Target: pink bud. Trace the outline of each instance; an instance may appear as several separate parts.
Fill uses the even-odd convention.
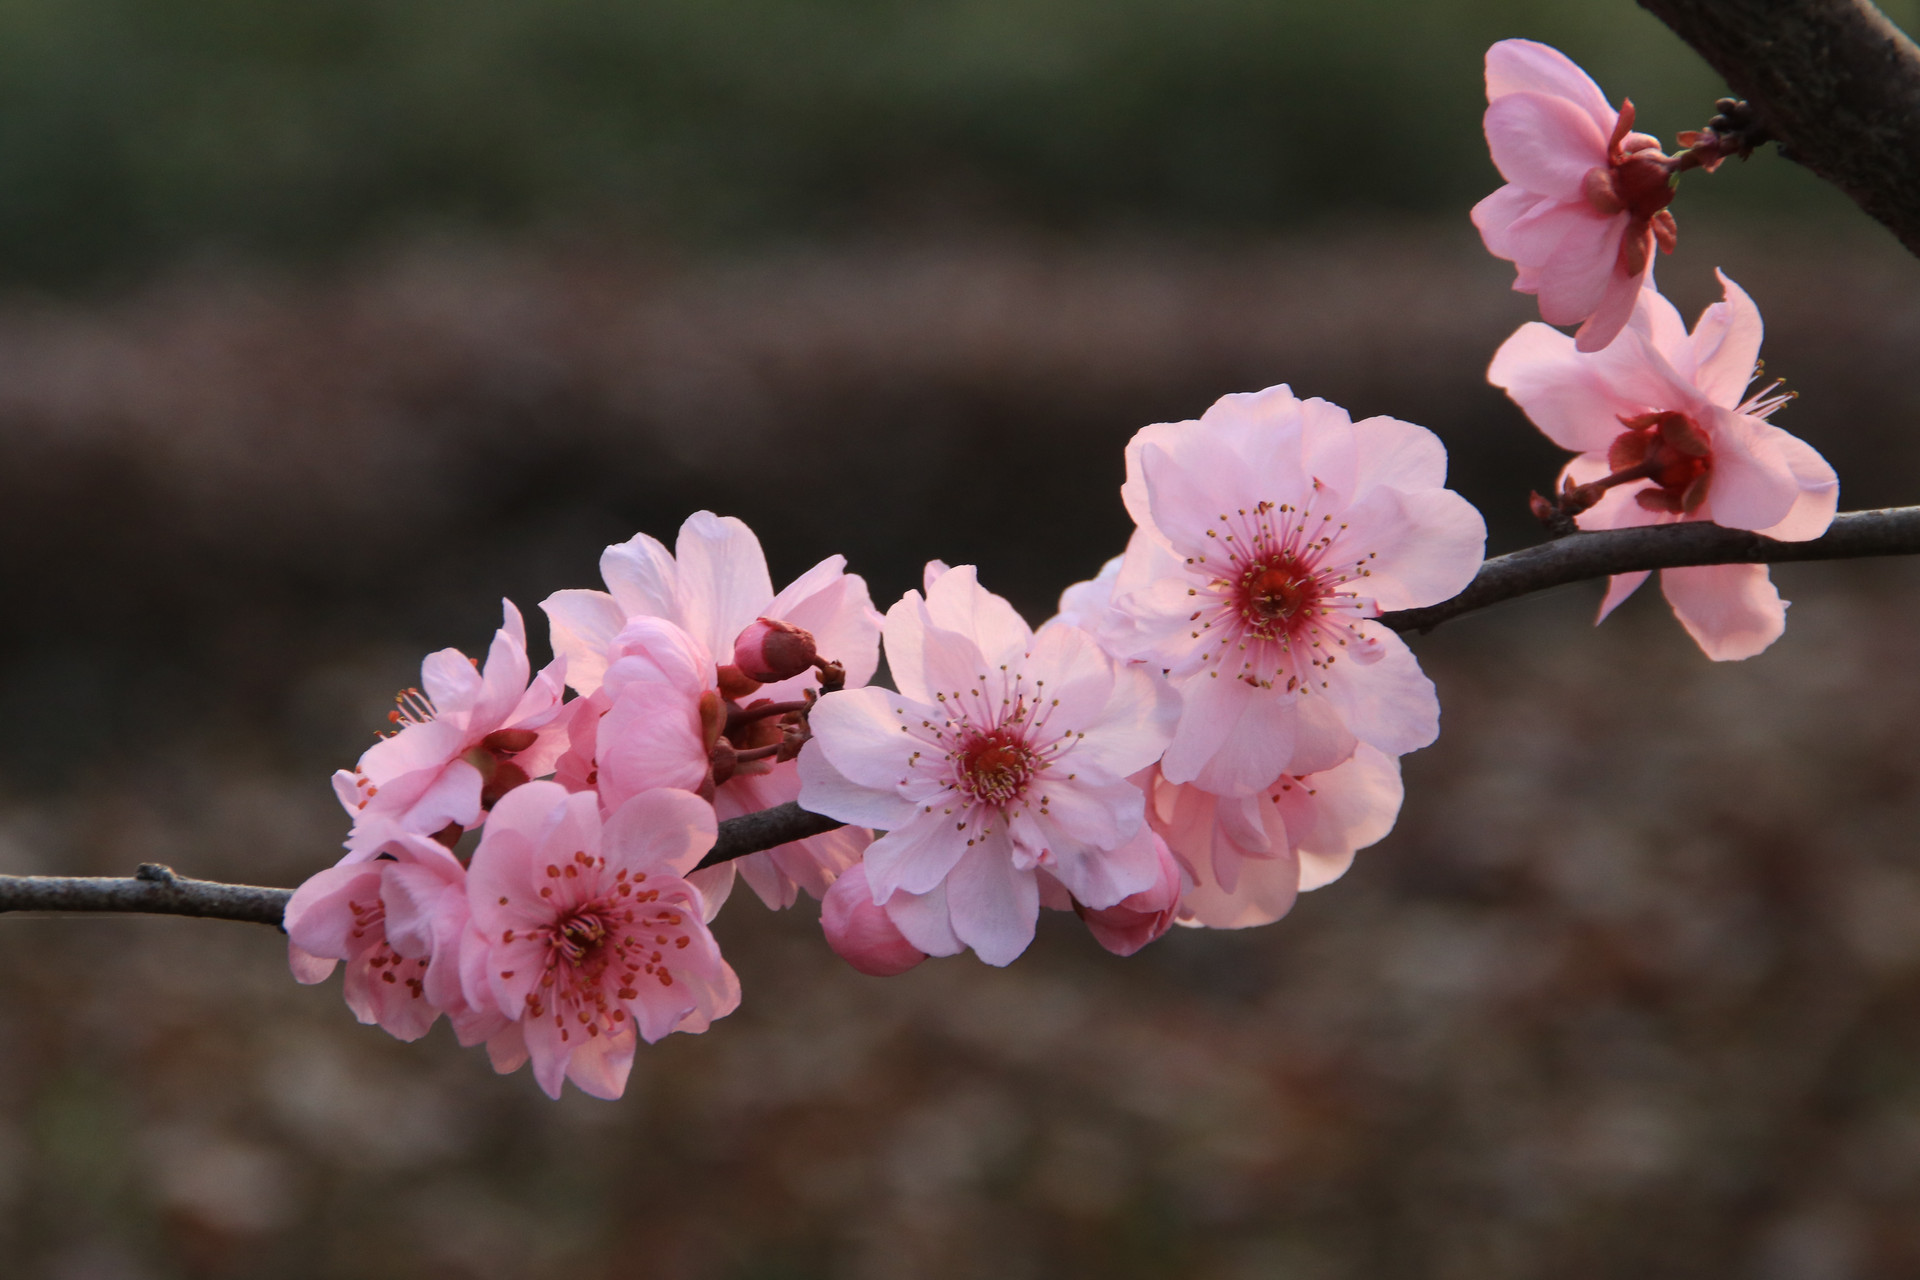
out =
[[[821,924],[830,948],[855,969],[870,976],[887,977],[904,973],[926,959],[926,955],[910,944],[882,908],[873,902],[864,864],[854,864],[835,881],[822,899]]]
[[[807,631],[782,621],[760,618],[746,628],[737,639],[733,664],[748,677],[762,683],[772,683],[792,678],[811,668],[817,659],[814,637]]]
[[[1172,926],[1182,891],[1181,873],[1166,844],[1157,834],[1153,836],[1159,860],[1159,877],[1154,885],[1130,895],[1111,907],[1093,911],[1076,902],[1075,909],[1099,943],[1113,954],[1130,956],[1161,936]]]

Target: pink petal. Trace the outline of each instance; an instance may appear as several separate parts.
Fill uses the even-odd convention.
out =
[[[898,793],[893,783],[904,780],[907,753],[897,745],[908,736],[899,733],[897,721],[876,724],[856,707],[850,714],[832,706],[844,695],[834,694],[822,699],[811,715],[815,735],[798,756],[801,806],[809,811],[867,827],[890,830],[910,820],[918,806]],[[838,767],[835,759],[842,754],[859,761],[855,771],[867,781],[856,781]],[[861,732],[869,728],[893,728],[893,737],[867,736]]]
[[[1545,324],[1532,321],[1519,327],[1498,349],[1488,369],[1488,382],[1504,390],[1546,436],[1564,449],[1604,452],[1623,430],[1617,414],[1638,406],[1623,405],[1589,363],[1577,353],[1573,339]]]
[[[1505,39],[1490,46],[1485,57],[1486,94],[1490,101],[1509,94],[1526,92],[1564,98],[1588,115],[1605,137],[1611,134],[1618,117],[1595,82],[1572,60],[1552,46],[1524,39]]]
[[[948,907],[955,935],[989,965],[1005,966],[1017,958],[1033,940],[1038,913],[1038,887],[1035,872],[1015,869],[1001,839],[991,838],[967,852],[954,868],[947,882]]]
[[[1649,570],[1610,576],[1605,595],[1600,605],[1595,621],[1596,626],[1602,622],[1643,584],[1649,576]]]
[[[1821,454],[1805,441],[1769,424],[1761,424],[1760,432],[1773,434],[1773,443],[1788,465],[1799,488],[1793,507],[1782,521],[1758,532],[1781,541],[1804,541],[1819,537],[1827,531],[1837,510],[1839,486],[1836,474]]]
[[[1758,530],[1784,522],[1795,505],[1801,489],[1785,453],[1779,447],[1778,438],[1786,434],[1754,418],[1716,410],[1712,427],[1712,470],[1705,513],[1716,523],[1733,528]]]
[[[1537,291],[1542,318],[1550,323],[1564,325],[1584,322],[1598,310],[1617,280],[1626,278],[1617,270],[1618,249],[1631,217],[1624,212],[1610,217],[1585,217],[1573,222],[1541,267]]]
[[[742,521],[704,511],[691,515],[681,526],[676,548],[685,629],[715,654],[731,653],[736,636],[768,607],[774,596],[760,542]]]
[[[1390,833],[1404,801],[1404,788],[1398,759],[1363,744],[1347,763],[1309,778],[1315,810],[1313,823],[1299,839],[1299,889],[1303,892],[1321,887],[1340,877],[1351,864],[1356,850],[1375,843]]]
[[[869,881],[876,900],[885,905],[897,889],[924,895],[940,885],[969,849],[967,832],[978,832],[982,824],[974,809],[955,806],[951,814],[938,809],[917,814],[908,822],[888,832],[867,849],[865,860]],[[1011,848],[1003,827],[983,839],[1010,862]],[[959,824],[965,822],[968,831],[960,831]],[[981,812],[997,817],[991,810]]]
[[[1223,794],[1248,794],[1263,787],[1275,777],[1294,751],[1294,722],[1290,695],[1256,689],[1237,679],[1219,678],[1211,670],[1184,683],[1180,721],[1161,764],[1166,779],[1177,784],[1198,781],[1208,789]],[[1241,721],[1250,718],[1255,722],[1243,730]]]
[[[615,1100],[623,1095],[635,1056],[634,1038],[630,1032],[622,1035],[604,1035],[587,1038],[570,1056],[566,1076],[579,1088],[590,1096],[605,1100]]]
[[[1353,496],[1358,497],[1377,484],[1405,490],[1433,489],[1445,485],[1447,470],[1446,448],[1437,435],[1427,428],[1389,417],[1377,416],[1353,423],[1352,433],[1357,455]]]
[[[1493,256],[1511,261],[1528,255],[1513,235],[1515,225],[1539,211],[1543,204],[1557,204],[1550,198],[1509,182],[1475,204],[1471,211],[1471,220],[1480,233],[1486,248]]]
[[[565,659],[567,683],[584,697],[597,690],[608,662],[608,650],[625,623],[626,615],[612,596],[603,592],[583,590],[563,590],[547,597],[540,606],[549,618],[551,646],[556,654]]]
[[[1626,326],[1634,311],[1652,269],[1653,255],[1650,251],[1641,272],[1630,275],[1616,268],[1609,273],[1604,291],[1589,317],[1576,332],[1576,349],[1582,352],[1597,352],[1612,344]]]
[[[1526,91],[1503,95],[1489,103],[1484,119],[1485,131],[1496,167],[1507,181],[1563,202],[1585,201],[1583,181],[1592,169],[1608,165],[1608,138],[1590,114],[1564,98]]]
[[[966,947],[953,931],[948,905],[945,881],[927,894],[919,895],[897,892],[884,902],[884,910],[912,946],[931,956],[944,957],[958,954]]]
[[[1784,631],[1786,603],[1778,596],[1765,565],[1715,565],[1662,570],[1661,586],[1678,619],[1710,659],[1717,661],[1741,660],[1756,655],[1772,644]]]
[[[975,567],[963,564],[942,575],[929,589],[925,603],[932,626],[967,637],[990,662],[989,670],[1029,649],[1033,641],[1032,630],[1005,599],[979,586]]]
[[[1399,636],[1372,622],[1363,625],[1380,640],[1382,656],[1376,663],[1363,669],[1343,663],[1327,669],[1324,688],[1316,696],[1328,697],[1356,737],[1391,755],[1400,755],[1432,744],[1439,732],[1439,704],[1433,684],[1420,669],[1414,656]]]
[[[1755,373],[1764,331],[1762,317],[1749,295],[1718,269],[1716,275],[1723,287],[1724,300],[1705,309],[1692,334],[1694,379],[1702,394],[1724,409],[1736,408]]]
[[[672,556],[661,543],[645,534],[637,534],[629,542],[606,547],[600,561],[601,574],[624,617],[649,616],[685,623],[679,585],[679,571]]]
[[[658,789],[643,792],[626,801],[607,818],[601,838],[601,854],[607,859],[608,870],[616,873],[622,869],[649,874],[686,875],[713,847],[718,833],[714,807],[687,791]]]

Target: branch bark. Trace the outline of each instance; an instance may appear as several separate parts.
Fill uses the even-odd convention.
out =
[[[1488,560],[1461,594],[1437,605],[1381,615],[1381,623],[1399,632],[1422,632],[1477,609],[1574,582],[1622,573],[1697,565],[1828,560],[1920,554],[1920,506],[1842,513],[1823,537],[1805,542],[1780,542],[1751,533],[1700,522],[1576,534]],[[187,879],[162,866],[147,863],[131,878],[0,876],[0,913],[18,911],[154,913],[238,920],[279,926],[291,890]],[[838,828],[843,824],[790,803],[722,821],[715,848],[698,864],[704,868]]]
[[[1745,531],[1696,522],[1574,534],[1486,561],[1467,588],[1451,599],[1432,606],[1383,614],[1379,621],[1396,631],[1425,633],[1447,620],[1511,599],[1582,580],[1629,572],[1702,565],[1830,560],[1920,554],[1920,506],[1840,513],[1822,537],[1804,542],[1781,542]]]
[[[1754,110],[1757,120],[1784,154],[1845,191],[1870,215],[1888,227],[1910,251],[1920,256],[1920,49],[1868,0],[1638,0],[1699,53]]]

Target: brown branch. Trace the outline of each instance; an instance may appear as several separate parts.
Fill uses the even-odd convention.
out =
[[[1910,251],[1920,256],[1920,48],[1867,0],[1638,0],[1697,51],[1753,109],[1758,126],[1778,143],[1782,153],[1845,191],[1870,215],[1893,231]]]
[[[1701,565],[1825,560],[1920,554],[1920,506],[1841,513],[1822,537],[1804,542],[1783,542],[1701,521],[1574,534],[1486,561],[1466,589],[1451,599],[1432,606],[1383,614],[1380,621],[1398,632],[1425,632],[1455,617],[1511,599],[1582,580],[1636,571]]]
[[[1398,632],[1423,632],[1466,613],[1565,584],[1620,573],[1697,565],[1824,560],[1920,554],[1920,506],[1840,514],[1822,538],[1804,542],[1783,542],[1702,522],[1575,534],[1486,561],[1467,588],[1452,599],[1430,607],[1383,614],[1379,621]],[[166,867],[146,863],[133,878],[0,876],[0,912],[22,911],[155,913],[239,920],[279,926],[291,891],[180,878]],[[716,846],[698,865],[703,868],[836,829],[843,824],[790,803],[721,821]]]
[[[197,880],[176,876],[170,868],[159,864],[141,864],[135,876],[127,878],[0,876],[0,912],[30,911],[146,913],[227,919],[279,926],[292,890]]]

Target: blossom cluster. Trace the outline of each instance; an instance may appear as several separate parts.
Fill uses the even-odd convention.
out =
[[[1632,132],[1633,104],[1612,110],[1594,80],[1558,50],[1526,40],[1504,40],[1487,52],[1485,131],[1495,164],[1508,183],[1474,207],[1473,218],[1490,252],[1517,264],[1516,291],[1537,294],[1544,321],[1580,327],[1572,339],[1543,323],[1526,324],[1500,347],[1487,374],[1551,440],[1577,454],[1565,467],[1556,500],[1536,499],[1536,511],[1591,530],[1701,520],[1786,541],[1806,541],[1823,535],[1837,510],[1838,477],[1816,450],[1766,420],[1791,398],[1773,386],[1747,394],[1758,371],[1763,322],[1751,298],[1721,271],[1722,301],[1706,308],[1692,332],[1652,281],[1653,246],[1671,251],[1678,231],[1668,206],[1681,171],[1718,165],[1723,143],[1709,132],[1681,134],[1682,153],[1666,157],[1655,138]],[[1784,632],[1786,608],[1763,565],[1713,565],[1661,570],[1661,589],[1682,625],[1711,659],[1740,660],[1763,651]],[[1599,610],[1602,620],[1649,576],[1642,572],[1614,576]]]
[[[343,859],[296,890],[285,918],[295,976],[316,983],[344,962],[346,1001],[361,1020],[413,1040],[442,1016],[505,1073],[529,1061],[543,1090],[621,1093],[640,1040],[703,1030],[738,1006],[741,989],[710,928],[740,877],[770,909],[817,897],[827,944],[861,973],[888,977],[960,951],[1005,966],[1033,943],[1041,909],[1073,913],[1107,951],[1130,956],[1175,925],[1238,929],[1273,922],[1391,830],[1403,800],[1399,758],[1437,739],[1436,689],[1383,615],[1453,598],[1483,564],[1485,522],[1447,483],[1446,449],[1426,428],[1385,416],[1364,418],[1282,386],[1222,398],[1197,419],[1146,426],[1127,443],[1121,500],[1135,526],[1127,545],[1036,629],[966,567],[934,561],[883,617],[837,555],[775,592],[758,539],[740,520],[695,513],[671,550],[644,534],[604,552],[601,590],[563,590],[543,601],[553,661],[534,672],[521,616],[510,602],[483,665],[451,649],[430,655],[390,716],[392,729],[334,782],[352,822]],[[1699,146],[1670,159],[1566,57],[1538,43],[1504,40],[1487,54],[1487,137],[1507,185],[1473,210],[1490,251],[1513,261],[1548,322],[1523,325],[1497,352],[1488,375],[1572,458],[1542,516],[1592,529],[1700,519],[1788,540],[1818,537],[1834,516],[1838,482],[1815,450],[1765,421],[1787,397],[1748,391],[1762,334],[1758,308],[1731,280],[1691,331],[1651,283],[1652,248],[1673,246],[1672,176],[1718,162]],[[1662,588],[1683,624],[1711,658],[1750,657],[1781,634],[1785,610],[1762,565],[1665,569]],[[721,822],[791,803],[843,826],[736,859],[715,850]],[[1639,586],[1645,573],[1614,578],[1601,617]],[[884,652],[893,687],[871,683]]]

